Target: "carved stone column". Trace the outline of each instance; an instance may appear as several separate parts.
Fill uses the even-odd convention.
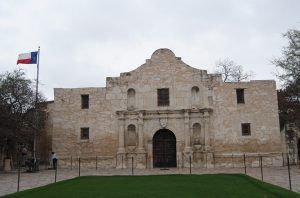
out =
[[[124,116],[125,115],[121,114],[119,120],[118,119],[119,129],[119,144],[118,153],[125,153],[125,140],[124,136],[125,136]]]
[[[210,112],[206,111],[204,113],[204,134],[205,146],[206,150],[210,148],[211,145],[210,140],[209,124],[209,113]]]
[[[185,143],[185,147],[184,151],[186,152],[190,152],[191,150],[191,136],[189,124],[189,114],[187,110],[184,113],[184,133]]]
[[[205,148],[204,146],[205,150],[204,149],[206,156],[206,167],[209,168],[213,168],[214,166],[214,154],[211,148],[211,137],[209,125],[210,121],[209,122],[210,116],[208,111],[204,111],[204,117],[203,115],[204,121],[204,132]]]
[[[144,140],[143,127],[144,123],[143,116],[143,112],[141,111],[138,116],[138,145],[136,161],[136,168],[146,168],[146,154],[144,146]]]
[[[125,121],[124,114],[122,113],[118,113],[119,116],[118,121],[119,128],[118,135],[119,145],[117,153],[117,157],[116,162],[117,160],[117,164],[116,168],[126,168],[126,162],[125,164],[126,158],[125,160],[126,155],[125,148]]]
[[[189,114],[188,110],[185,110],[184,115],[184,134],[185,146],[183,154],[183,161],[184,167],[189,167],[189,158],[192,157],[191,137],[191,134],[189,124],[190,121]]]
[[[138,122],[138,152],[145,152],[144,145],[144,141],[143,126],[144,122],[143,124],[143,113],[141,112],[139,113]]]

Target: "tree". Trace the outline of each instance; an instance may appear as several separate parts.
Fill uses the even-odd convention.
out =
[[[222,74],[223,80],[225,82],[239,82],[245,80],[247,80],[253,75],[252,72],[244,72],[243,68],[242,66],[237,64],[233,61],[229,59],[225,59],[223,60],[219,60],[216,64],[216,72]]]
[[[295,152],[297,149],[297,132],[300,128],[300,31],[295,29],[291,29],[286,32],[283,36],[288,39],[288,45],[283,48],[282,53],[282,57],[272,60],[273,64],[278,68],[278,77],[283,83],[283,88],[278,91],[278,96],[279,116],[280,120],[281,128],[285,127],[285,131],[284,129],[289,154],[292,160],[296,160]]]
[[[4,147],[6,158],[10,158],[14,154],[16,150],[18,145],[32,142],[34,136],[37,132],[41,131],[44,125],[44,113],[40,111],[38,105],[35,105],[36,100],[35,96],[35,92],[33,86],[33,82],[25,77],[25,73],[21,70],[16,70],[12,72],[7,72],[1,75],[0,76],[0,113],[0,146]],[[39,93],[39,102],[44,100]]]
[[[282,73],[278,74],[279,79],[283,81],[286,87],[287,86],[295,85],[300,82],[299,81],[300,75],[300,30],[292,29],[287,32],[287,33],[283,34],[284,37],[288,39],[288,46],[284,47],[282,52],[283,56],[274,60],[273,63],[277,68],[279,68]]]
[[[295,29],[291,29],[286,32],[283,36],[288,39],[288,45],[283,48],[282,53],[282,57],[273,60],[273,64],[279,69],[278,78],[282,81],[284,85],[282,89],[278,91],[278,100],[280,115],[280,119],[281,123],[293,123],[300,127],[300,31]]]
[[[298,79],[298,82],[288,85],[283,89],[278,90],[278,102],[280,117],[281,126],[282,126],[286,123],[293,123],[297,125],[300,129],[300,83]]]

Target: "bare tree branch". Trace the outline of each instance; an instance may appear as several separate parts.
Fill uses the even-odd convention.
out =
[[[287,33],[283,34],[284,37],[288,39],[288,46],[284,47],[282,51],[282,55],[283,54],[281,58],[274,59],[272,62],[275,66],[281,69],[282,73],[278,74],[277,77],[284,82],[285,86],[292,84],[297,81],[300,77],[300,30],[292,29],[287,32]]]
[[[233,61],[227,58],[228,59],[220,60],[216,63],[216,72],[222,74],[223,80],[225,82],[238,82],[246,80],[248,80],[253,76],[253,72],[244,72],[243,67],[240,65],[238,65]]]

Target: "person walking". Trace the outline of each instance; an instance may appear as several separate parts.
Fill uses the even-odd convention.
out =
[[[55,170],[57,167],[57,158],[56,153],[52,151],[52,155],[51,156],[53,168]]]

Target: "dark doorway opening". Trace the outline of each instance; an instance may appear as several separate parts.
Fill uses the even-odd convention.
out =
[[[167,129],[161,129],[154,134],[153,139],[153,167],[155,168],[176,167],[177,162],[176,157],[176,138],[173,132]]]

